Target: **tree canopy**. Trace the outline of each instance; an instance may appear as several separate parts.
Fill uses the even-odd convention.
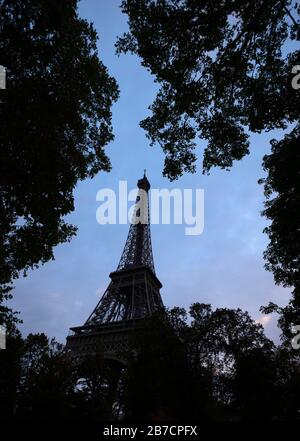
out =
[[[126,352],[128,364],[122,367],[104,358],[100,346],[96,353],[73,358],[61,345],[42,334],[29,334],[24,340],[16,330],[9,332],[7,350],[0,352],[0,419],[45,420],[70,420],[107,421],[122,417],[129,421],[180,421],[184,419],[199,421],[224,420],[276,420],[299,419],[299,393],[300,387],[299,360],[286,347],[276,346],[264,334],[263,327],[251,319],[248,313],[239,309],[218,308],[214,309],[208,304],[195,303],[188,312],[181,308],[161,311],[142,321],[131,338],[131,350]]]
[[[142,64],[152,73],[161,86],[151,107],[151,115],[141,122],[152,143],[158,142],[166,154],[164,174],[174,180],[185,171],[195,171],[196,156],[194,150],[197,136],[208,142],[204,152],[203,170],[207,172],[214,166],[229,168],[234,160],[238,160],[249,153],[248,130],[255,132],[284,127],[299,120],[299,93],[291,87],[292,69],[299,59],[299,51],[295,50],[285,55],[284,45],[289,40],[300,39],[299,24],[293,14],[299,14],[300,5],[289,0],[256,1],[246,0],[223,0],[219,2],[186,0],[123,0],[122,9],[128,16],[129,32],[120,37],[116,45],[118,53],[130,51],[140,56]]]
[[[113,138],[111,122],[111,106],[118,97],[118,89],[115,79],[111,77],[99,57],[96,46],[97,35],[93,25],[80,18],[77,11],[77,0],[0,0],[0,64],[6,67],[6,89],[0,91],[0,283],[2,287],[2,296],[7,294],[11,281],[21,273],[53,258],[53,246],[68,241],[76,232],[76,227],[65,222],[63,217],[74,209],[73,189],[78,181],[93,176],[101,170],[110,171],[110,162],[103,149]]]
[[[283,308],[271,303],[268,307],[261,309],[268,313],[276,311],[280,314],[279,324],[283,332],[282,336],[289,345],[292,337],[291,324],[299,324],[300,314],[300,152],[299,148],[300,142],[300,128],[299,126],[279,141],[273,140],[271,154],[264,156],[263,167],[267,172],[267,178],[261,180],[264,184],[266,199],[264,214],[272,223],[264,230],[270,238],[270,242],[264,254],[267,269],[273,272],[276,283],[288,287],[293,287],[292,296],[288,305]]]

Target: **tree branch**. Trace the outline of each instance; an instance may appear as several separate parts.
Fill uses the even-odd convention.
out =
[[[295,26],[300,27],[299,23],[298,23],[292,15],[288,8],[285,5],[284,8],[286,12],[294,24]]]

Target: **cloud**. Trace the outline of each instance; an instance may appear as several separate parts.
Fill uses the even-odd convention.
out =
[[[261,324],[265,327],[270,323],[272,319],[271,315],[264,315],[262,316],[254,322]]]

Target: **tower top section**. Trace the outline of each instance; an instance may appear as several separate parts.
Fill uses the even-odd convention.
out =
[[[142,189],[148,192],[150,188],[151,187],[149,182],[146,176],[146,170],[144,170],[144,174],[143,178],[139,179],[137,183],[137,187],[140,189]]]
[[[118,266],[117,271],[143,266],[148,267],[154,275],[155,273],[151,240],[148,192],[150,188],[150,184],[146,176],[146,171],[145,169],[143,178],[138,180],[137,185],[139,189],[136,201],[135,211],[141,220],[136,223],[132,223],[130,226],[129,232],[121,258]]]

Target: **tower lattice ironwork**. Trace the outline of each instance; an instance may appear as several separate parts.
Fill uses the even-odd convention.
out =
[[[142,319],[150,315],[159,308],[164,307],[160,294],[161,283],[156,276],[155,272],[151,240],[148,193],[150,188],[150,184],[144,172],[143,178],[137,181],[138,191],[132,222],[122,255],[116,270],[110,274],[111,281],[99,302],[83,326],[70,328],[71,333],[67,338],[67,348],[78,355],[95,352],[100,344],[106,358],[120,359],[120,353],[130,349],[130,336]]]

